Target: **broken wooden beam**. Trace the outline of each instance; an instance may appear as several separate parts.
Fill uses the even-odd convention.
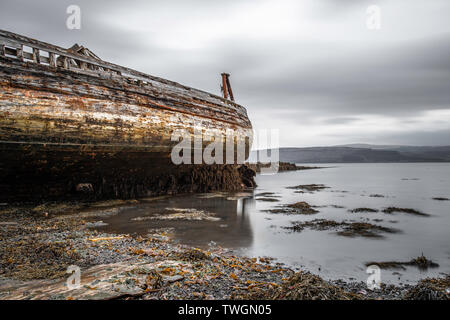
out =
[[[40,50],[36,48],[33,48],[33,55],[32,53],[33,62],[38,63],[40,63]]]
[[[64,56],[62,60],[63,60],[63,68],[65,69],[69,69],[69,58]]]
[[[55,54],[52,52],[50,52],[49,55],[49,63],[50,67],[56,67],[56,61]]]
[[[21,61],[23,61],[23,47],[21,44],[20,47],[16,49],[16,54],[17,58]]]

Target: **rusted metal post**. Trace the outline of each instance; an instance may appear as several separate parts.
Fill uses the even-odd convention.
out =
[[[233,93],[231,87],[230,81],[229,79],[229,75],[228,73],[226,78],[227,86],[229,94],[231,100],[234,101],[234,98]]]
[[[229,76],[231,76],[227,73],[223,73],[221,74],[222,78],[222,88],[223,94],[225,99],[228,99],[228,95],[233,102],[234,100],[234,98],[230,83]]]
[[[35,48],[33,48],[33,61],[36,63],[40,63],[40,53],[39,49]]]
[[[227,99],[228,97],[227,83],[226,78],[227,80],[227,74],[225,73],[223,73],[221,74],[222,78],[222,89],[224,98]]]

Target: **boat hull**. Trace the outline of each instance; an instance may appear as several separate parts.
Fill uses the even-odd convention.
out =
[[[233,148],[235,154],[240,144],[245,146],[245,159],[248,155],[252,138],[252,128],[244,108],[236,104],[213,95],[159,79],[147,82],[127,81],[118,76],[101,76],[80,70],[73,70],[18,60],[12,57],[0,56],[0,188],[1,200],[59,197],[70,194],[79,194],[78,185],[91,185],[85,191],[96,197],[126,197],[141,196],[171,192],[209,191],[229,185],[230,189],[238,189],[236,184],[229,181],[239,174],[240,166],[216,164],[208,169],[209,182],[205,183],[199,176],[206,169],[191,164],[175,165],[171,159],[171,151],[179,141],[173,138],[173,133],[182,130],[192,138],[203,139],[201,144],[202,151],[210,142],[204,138],[212,133],[224,137],[231,132],[234,136]]]

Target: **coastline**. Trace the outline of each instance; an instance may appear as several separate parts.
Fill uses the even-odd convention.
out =
[[[300,166],[294,163],[280,161],[279,163],[278,170],[279,172],[290,171],[304,170],[321,169],[325,167],[307,166]],[[256,163],[247,163],[246,166],[251,169],[255,171],[256,173],[260,173],[261,172],[261,168],[269,168],[271,164],[269,163],[264,163],[258,162]]]
[[[0,207],[0,231],[2,238],[0,254],[1,271],[0,280],[0,299],[142,299],[380,299],[448,299],[448,293],[434,289],[444,287],[448,288],[450,277],[426,281],[415,286],[407,285],[400,286],[382,285],[380,290],[370,291],[363,282],[326,281],[308,272],[296,272],[280,263],[275,263],[268,257],[252,258],[237,256],[230,250],[214,246],[207,250],[202,250],[177,243],[171,238],[170,230],[152,230],[147,236],[135,236],[124,234],[109,234],[100,232],[94,229],[101,223],[100,218],[117,214],[119,207],[130,206],[147,201],[156,201],[157,197],[138,200],[115,200],[99,202],[61,202],[36,206],[31,205],[5,206]],[[81,268],[81,288],[68,291],[66,268],[72,264]]]

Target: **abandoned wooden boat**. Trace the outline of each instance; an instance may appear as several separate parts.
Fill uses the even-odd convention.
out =
[[[177,166],[171,162],[170,155],[172,147],[179,142],[170,139],[176,129],[188,130],[191,135],[195,134],[194,128],[200,128],[199,133],[213,129],[224,135],[230,128],[235,135],[234,145],[244,138],[247,156],[251,144],[252,128],[245,109],[227,97],[233,98],[227,74],[223,74],[225,98],[101,60],[87,48],[77,45],[66,49],[9,32],[0,30],[0,197],[4,203],[14,199],[49,198],[82,192],[99,197],[129,197],[171,192],[208,191],[221,188],[236,189],[243,185],[252,186],[252,173],[241,166],[212,165],[208,166],[183,165]]]

